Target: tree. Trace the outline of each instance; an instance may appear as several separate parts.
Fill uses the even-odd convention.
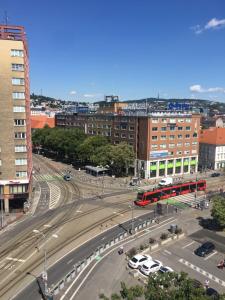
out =
[[[216,222],[222,229],[225,228],[225,198],[223,196],[219,195],[212,197],[213,205],[212,210],[211,212],[212,216]]]

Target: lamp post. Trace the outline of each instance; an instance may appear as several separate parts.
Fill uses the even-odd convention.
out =
[[[4,213],[3,208],[4,194],[4,185],[2,185],[1,190],[0,196],[1,206],[1,228],[5,227],[4,226]]]
[[[133,200],[130,206],[129,204],[129,206],[131,209],[131,234],[133,234],[134,230],[134,205]]]

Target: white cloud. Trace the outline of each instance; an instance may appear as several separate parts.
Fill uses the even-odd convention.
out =
[[[70,95],[76,95],[77,93],[77,92],[73,90],[74,91],[70,91]]]
[[[86,98],[94,98],[96,96],[92,94],[84,94],[83,96]]]
[[[200,26],[199,24],[190,28],[197,34],[201,34],[203,31],[213,29],[219,29],[225,27],[225,19],[220,19],[220,20],[216,18],[212,18],[210,21],[209,20],[205,26]]]
[[[198,93],[225,93],[225,88],[220,87],[216,87],[204,88],[200,85],[198,84],[196,84],[189,87],[189,88],[191,92]]]

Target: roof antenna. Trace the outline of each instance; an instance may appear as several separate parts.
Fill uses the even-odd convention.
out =
[[[8,18],[9,20],[8,15],[6,10],[4,13],[4,22],[7,27],[8,25]]]

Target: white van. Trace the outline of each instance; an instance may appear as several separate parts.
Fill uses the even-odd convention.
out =
[[[164,186],[171,185],[173,183],[173,179],[174,178],[168,177],[163,179],[159,182],[159,186]]]

